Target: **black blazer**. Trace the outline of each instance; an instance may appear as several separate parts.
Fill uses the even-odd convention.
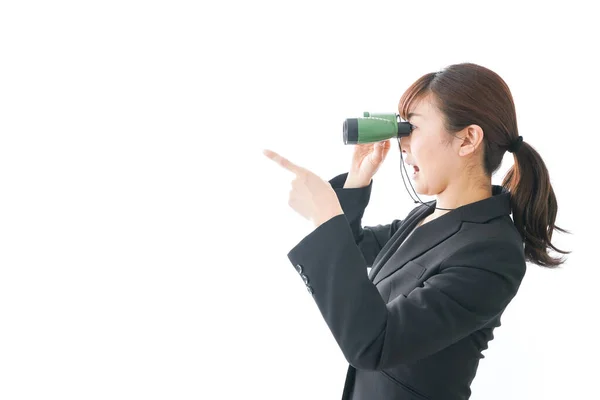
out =
[[[402,221],[397,219],[386,225],[362,227],[361,220],[369,201],[373,180],[364,188],[343,189],[347,172],[329,180],[338,197],[344,213],[328,220],[302,239],[287,255],[311,294],[349,364],[343,395],[343,400],[412,399],[449,400],[468,399],[471,393],[470,386],[487,343],[493,339],[493,329],[499,325],[502,313],[516,294],[526,270],[522,240],[510,217],[510,192],[494,184],[492,197],[457,208],[419,227],[404,241],[419,221],[435,210],[425,205],[416,206]],[[435,205],[435,200],[426,204]]]

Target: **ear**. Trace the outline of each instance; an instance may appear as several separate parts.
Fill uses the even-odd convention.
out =
[[[476,152],[478,148],[483,144],[484,133],[481,127],[477,125],[469,125],[468,127],[464,128],[462,138],[463,139],[459,149],[459,156],[465,156]]]

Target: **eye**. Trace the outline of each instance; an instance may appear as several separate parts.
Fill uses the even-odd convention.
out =
[[[416,129],[418,127],[414,126],[416,125],[410,124],[411,128],[411,131]]]

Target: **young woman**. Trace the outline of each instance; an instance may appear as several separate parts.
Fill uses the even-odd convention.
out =
[[[419,194],[435,196],[436,200],[416,206],[403,220],[397,219],[386,225],[362,226],[361,220],[368,203],[374,176],[390,149],[390,141],[356,145],[350,170],[326,182],[311,172],[268,150],[264,154],[295,173],[289,204],[298,212],[315,223],[316,228],[287,254],[313,297],[349,364],[343,399],[363,400],[372,399],[468,399],[479,362],[505,309],[517,293],[526,270],[526,261],[545,267],[556,267],[565,261],[547,254],[549,249],[566,254],[551,244],[553,230],[566,231],[556,226],[557,203],[543,159],[519,134],[513,100],[507,84],[494,72],[481,66],[466,63],[450,66],[439,72],[423,75],[401,96],[398,112],[412,127],[412,134],[399,140],[400,149],[413,169],[414,189]],[[500,186],[491,184],[491,177],[499,167],[506,151],[513,153],[515,162]]]

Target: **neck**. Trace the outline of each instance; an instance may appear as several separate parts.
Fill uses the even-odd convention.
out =
[[[446,187],[446,189],[437,195],[436,207],[453,210],[453,209],[488,198],[492,196],[492,185],[490,180],[483,183],[481,181],[475,182],[464,181],[450,184]],[[449,210],[441,210],[435,209],[431,217],[435,218],[445,214]]]

